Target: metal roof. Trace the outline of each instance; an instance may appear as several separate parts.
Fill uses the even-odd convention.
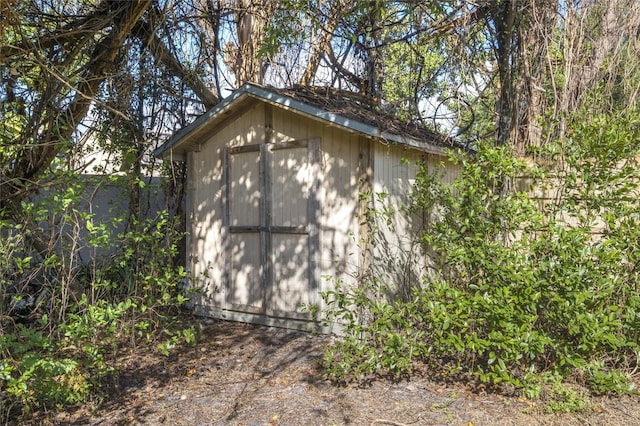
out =
[[[417,124],[404,122],[390,115],[377,110],[367,99],[357,94],[329,88],[316,88],[300,87],[288,89],[279,89],[260,86],[252,83],[247,83],[235,91],[217,105],[199,117],[194,122],[175,133],[168,141],[153,152],[158,157],[175,153],[181,154],[190,149],[194,149],[206,135],[209,129],[238,110],[249,101],[256,99],[319,121],[389,143],[396,143],[431,153],[442,154],[449,148],[457,146],[455,142]]]

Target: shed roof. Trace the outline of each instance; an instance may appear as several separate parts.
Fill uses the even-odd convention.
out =
[[[197,118],[194,122],[175,133],[167,142],[154,151],[155,156],[165,156],[169,153],[181,155],[197,146],[212,128],[243,109],[253,101],[259,100],[322,122],[389,143],[397,143],[427,152],[441,154],[448,148],[457,146],[456,142],[428,129],[417,123],[405,122],[390,114],[381,111],[367,98],[356,93],[325,87],[308,87],[298,86],[293,88],[281,89],[260,86],[253,83],[247,83],[235,91],[221,102]]]

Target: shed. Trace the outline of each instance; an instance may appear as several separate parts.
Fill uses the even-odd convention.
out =
[[[454,168],[446,163],[445,151],[450,141],[420,126],[404,123],[374,107],[367,99],[356,94],[327,88],[306,88],[280,89],[246,84],[176,134],[154,153],[164,159],[187,161],[187,265],[191,287],[196,290],[192,302],[197,313],[217,318],[292,328],[307,328],[313,324],[311,314],[323,308],[320,292],[330,290],[338,279],[345,285],[354,285],[372,274],[399,285],[420,273],[420,256],[416,254],[414,237],[421,218],[403,213],[401,206],[406,203],[419,165],[424,164],[431,168],[441,167],[443,178],[449,179],[456,174]],[[380,227],[371,223],[380,212],[386,216]]]

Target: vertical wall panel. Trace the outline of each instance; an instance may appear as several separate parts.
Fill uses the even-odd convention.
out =
[[[271,251],[270,258],[272,270],[271,282],[268,287],[268,314],[292,318],[304,317],[301,307],[317,299],[310,291],[318,292],[316,274],[310,271],[310,266],[318,263],[312,250],[318,250],[316,217],[319,206],[316,198],[317,192],[311,193],[312,178],[314,183],[314,190],[317,191],[314,173],[319,173],[319,140],[298,140],[274,145],[271,158],[271,218],[270,229]]]
[[[419,284],[422,272],[423,260],[419,242],[422,219],[420,215],[410,215],[406,209],[410,201],[417,170],[417,164],[422,158],[421,153],[413,150],[405,150],[395,146],[385,146],[381,144],[374,144],[374,179],[373,186],[374,192],[373,201],[377,231],[373,236],[372,252],[373,256],[372,267],[376,276],[391,287],[399,297],[410,293],[412,287]]]
[[[281,149],[273,151],[272,198],[272,225],[279,226],[305,226],[308,222],[309,178],[310,173],[307,147],[290,149]]]
[[[335,279],[341,279],[348,285],[352,284],[357,270],[359,254],[359,222],[357,214],[359,191],[358,179],[363,171],[359,169],[360,153],[359,136],[329,127],[323,127],[321,163],[323,177],[319,199],[321,200],[320,258],[322,280],[321,284],[322,290],[332,289]]]
[[[309,290],[309,246],[308,235],[296,234],[282,234],[272,233],[273,255],[272,263],[274,268],[273,275],[274,281],[271,296],[270,307],[276,315],[285,314],[295,317],[296,312],[301,312],[302,305],[308,305],[310,299]]]
[[[260,255],[260,237],[258,233],[239,233],[230,235],[231,254],[230,275],[230,280],[227,297],[227,302],[231,305],[230,309],[238,309],[249,310],[255,312],[261,312],[263,304],[263,293],[261,284]]]
[[[223,261],[222,234],[222,195],[222,148],[226,146],[241,145],[254,141],[258,142],[263,140],[264,105],[257,103],[225,126],[218,129],[208,140],[204,140],[199,151],[190,154],[190,196],[189,205],[191,225],[189,262],[194,283],[203,289],[196,302],[205,306],[222,307],[224,303],[222,285],[226,266]],[[248,220],[251,218],[245,217],[241,220]]]
[[[308,139],[314,137],[318,137],[322,135],[322,133],[315,133],[319,126],[314,122],[297,114],[287,111],[279,109],[274,109],[273,125],[274,129],[274,138],[276,143],[294,140],[299,140]]]
[[[230,217],[232,226],[258,226],[260,223],[260,174],[259,170],[260,160],[259,152],[254,151],[250,152],[236,153],[230,156],[230,201]]]
[[[190,163],[193,167],[190,173],[189,207],[191,224],[190,235],[192,251],[190,253],[191,275],[202,289],[200,296],[201,304],[213,304],[218,303],[221,290],[221,252],[218,239],[221,231],[221,163],[219,147],[212,143],[205,143],[199,152],[190,152]]]

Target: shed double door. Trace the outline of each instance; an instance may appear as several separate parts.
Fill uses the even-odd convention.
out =
[[[224,165],[225,182],[224,219],[224,249],[226,256],[225,287],[225,307],[230,310],[288,318],[303,318],[302,306],[317,303],[317,285],[318,225],[319,205],[317,197],[319,181],[319,140],[313,139],[274,144],[253,144],[226,149]]]

